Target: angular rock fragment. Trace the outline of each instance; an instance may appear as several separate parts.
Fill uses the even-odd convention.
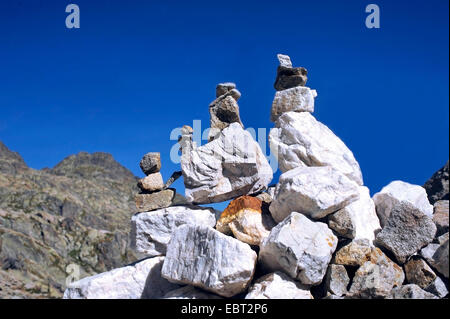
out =
[[[288,55],[278,54],[277,53],[277,57],[279,61],[280,66],[287,67],[292,67],[292,63],[289,56]]]
[[[182,171],[175,171],[171,176],[166,182],[164,185],[163,189],[166,189],[170,187],[178,178],[182,176]]]
[[[186,191],[186,197],[188,201],[198,203],[209,203],[225,201],[242,195],[253,194],[264,190],[272,179],[273,175],[272,169],[257,142],[253,140],[251,134],[243,129],[238,123],[233,123],[222,131],[216,139],[202,146],[198,147],[189,139],[189,135],[182,135],[182,152],[181,163]]]
[[[369,241],[364,239],[360,239],[358,240],[354,240],[348,244],[337,251],[334,257],[333,261],[335,264],[349,266],[360,266],[371,259],[373,247]]]
[[[296,87],[276,92],[272,105],[271,114],[271,121],[275,122],[281,114],[292,111],[297,112],[314,112],[314,99],[317,95],[317,92],[307,87]]]
[[[350,282],[350,279],[344,266],[340,265],[330,264],[326,276],[326,285],[327,291],[333,294],[339,296],[344,296],[347,292],[347,287]]]
[[[427,286],[424,290],[431,293],[440,298],[442,298],[446,297],[449,293],[449,292],[445,284],[440,277],[436,277],[436,279]]]
[[[148,194],[138,194],[135,196],[135,200],[137,211],[140,212],[150,211],[171,206],[173,199],[175,195],[175,189],[167,189],[161,191]]]
[[[216,228],[219,231],[225,234],[233,234],[235,238],[251,245],[259,245],[262,240],[269,235],[270,231],[275,224],[270,215],[262,210],[262,201],[256,197],[246,196],[241,196],[231,202],[221,215],[220,219],[217,221]]]
[[[218,296],[201,290],[192,286],[185,286],[169,292],[161,299],[222,299],[222,298]]]
[[[243,128],[243,125],[240,119],[239,111],[239,107],[237,101],[240,96],[240,92],[233,88],[218,97],[211,103],[209,107],[210,117],[210,127],[213,129],[217,129],[221,130],[227,127],[232,123],[239,123]],[[218,91],[225,90],[223,87]]]
[[[438,298],[434,295],[422,289],[417,285],[413,284],[410,284],[406,285],[402,285],[404,286],[394,288],[387,297],[387,299],[436,299]]]
[[[298,167],[282,174],[279,179],[275,192],[275,197],[270,206],[270,211],[275,221],[280,222],[292,212],[299,212],[315,219],[322,218],[346,206],[359,198],[359,190],[357,184],[338,171],[328,166],[323,167]]]
[[[268,270],[275,271],[279,270],[307,285],[315,285],[320,284],[325,274],[333,253],[337,245],[337,239],[332,233],[325,223],[317,222],[313,222],[303,215],[295,212],[293,212],[284,220],[272,229],[269,236],[263,240],[260,250],[259,259]]]
[[[363,185],[362,174],[358,163],[354,158],[353,154],[341,140],[326,126],[318,121],[308,112],[288,112],[281,115],[275,123],[275,128],[272,128],[269,135],[269,142],[272,153],[277,157],[281,172],[285,172],[297,167],[312,166],[331,166],[345,175],[359,185]]]
[[[161,173],[157,172],[159,173],[154,173],[150,174],[144,178],[139,180],[138,185],[139,188],[143,191],[152,192],[161,190],[164,186],[162,177]]]
[[[449,240],[449,234],[448,232],[436,238],[436,242],[440,244],[442,244]]]
[[[156,256],[166,254],[167,245],[175,229],[181,225],[188,224],[195,225],[214,226],[216,221],[215,216],[215,212],[212,208],[207,208],[191,206],[175,206],[147,212],[137,213],[132,218],[132,239],[131,246],[139,252],[149,256]]]
[[[178,286],[169,282],[165,279],[161,277],[160,271],[165,257],[155,257],[137,263],[133,265],[115,269],[107,272],[84,278],[69,285],[64,294],[64,299],[128,299],[151,298],[160,298],[168,292],[177,288]]]
[[[440,200],[435,203],[434,206],[433,218],[432,218],[437,227],[437,236],[444,234],[449,232],[449,200]]]
[[[442,200],[449,200],[449,162],[448,160],[444,167],[437,171],[433,175],[423,186],[426,190],[430,203],[433,204],[437,201]]]
[[[140,166],[144,174],[148,175],[150,174],[159,172],[161,167],[160,153],[156,152],[151,152],[144,155],[140,162]]]
[[[431,218],[413,205],[404,201],[394,206],[384,228],[377,234],[375,244],[385,248],[394,254],[398,262],[402,264],[406,262],[407,258],[415,253],[423,247],[432,242],[436,232],[436,227]]]
[[[235,98],[236,102],[239,98],[240,97],[240,93],[238,94],[239,91],[236,90],[236,85],[235,83],[227,82],[225,83],[219,83],[216,87],[216,98],[220,98],[219,97],[224,95],[233,90],[237,92],[232,93],[235,94]]]
[[[432,217],[433,211],[433,207],[429,202],[424,188],[418,185],[411,184],[401,181],[393,181],[382,189],[380,192],[376,193],[373,197],[376,207],[377,214],[379,218],[381,226],[384,227],[390,215],[393,208],[402,201],[408,202],[427,216]]]
[[[275,90],[280,91],[299,86],[305,86],[307,81],[307,70],[302,67],[288,67],[281,65],[277,69],[277,76],[274,85]]]
[[[405,277],[402,268],[393,262],[383,253],[378,248],[374,248],[371,253],[370,260],[362,264],[356,272],[349,290],[349,295],[353,298],[385,298],[393,288],[401,286]]]
[[[428,263],[438,272],[447,278],[449,278],[449,242],[448,240],[441,244],[430,244],[422,249],[420,252],[420,255],[425,258]]]
[[[166,257],[162,270],[162,276],[170,281],[175,283],[192,285],[207,290],[225,297],[230,297],[244,291],[249,284],[254,274],[256,259],[256,253],[246,244],[229,236],[223,234],[209,227],[188,225],[182,225],[176,229],[168,245]]]
[[[245,299],[314,299],[308,288],[293,280],[282,272],[275,272],[266,275],[258,279],[249,289]]]
[[[417,258],[411,258],[404,266],[405,272],[408,283],[415,284],[419,286],[420,288],[424,289],[432,283],[437,277],[433,271],[423,259]]]
[[[375,238],[375,232],[381,229],[381,227],[376,212],[374,203],[370,196],[369,188],[362,186],[359,189],[359,199],[348,205],[330,216],[328,222],[329,227],[335,231],[341,236],[352,239],[367,239],[372,242]]]

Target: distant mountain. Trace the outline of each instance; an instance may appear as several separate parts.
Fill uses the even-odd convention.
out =
[[[65,287],[66,279],[73,271],[73,265],[67,268],[70,264],[78,265],[81,277],[116,268],[137,260],[138,256],[129,249],[130,218],[135,210],[134,196],[138,191],[136,184],[138,180],[131,172],[114,160],[110,154],[82,152],[68,157],[51,169],[36,170],[28,167],[20,155],[10,150],[0,141],[0,298],[18,297],[23,298],[36,298],[61,297]]]

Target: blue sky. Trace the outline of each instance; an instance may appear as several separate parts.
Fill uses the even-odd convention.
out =
[[[138,176],[142,176],[138,162],[147,151],[158,151],[162,154],[164,178],[180,167],[170,161],[169,152],[175,142],[168,139],[172,129],[201,119],[203,128],[209,125],[208,105],[214,99],[216,83],[234,81],[243,95],[239,102],[242,121],[246,127],[270,129],[273,125],[269,120],[277,64],[276,53],[290,54],[295,66],[305,66],[309,72],[308,86],[318,91],[314,116],[333,130],[353,152],[362,169],[365,182],[373,194],[395,178],[421,185],[447,161],[449,153],[449,39],[448,0],[420,1],[263,1],[97,1],[73,0],[81,9],[81,29],[65,28],[65,8],[71,1],[0,1],[0,140],[23,156],[28,165],[34,168],[52,167],[68,155],[82,151],[106,151]],[[381,13],[381,29],[365,28],[365,7],[370,3],[378,3]],[[182,180],[175,185],[183,193]]]

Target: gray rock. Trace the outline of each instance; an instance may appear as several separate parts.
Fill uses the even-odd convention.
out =
[[[441,244],[430,244],[422,249],[419,254],[424,257],[426,260],[434,269],[447,278],[449,278],[449,240]]]
[[[182,152],[181,163],[186,191],[186,197],[188,201],[196,203],[209,203],[225,201],[243,195],[258,193],[266,188],[273,176],[272,170],[258,143],[254,141],[250,133],[246,131],[237,123],[233,123],[220,132],[220,136],[214,140],[202,146],[198,147],[190,140],[188,135],[182,136]]]
[[[206,292],[192,286],[185,286],[169,292],[161,299],[222,299],[222,298],[216,295],[209,293]]]
[[[170,283],[161,277],[160,270],[165,257],[157,257],[144,260],[133,265],[115,269],[110,271],[93,276],[84,278],[69,285],[64,294],[64,299],[128,299],[151,298],[159,298],[165,295],[169,291],[176,289],[178,286]]]
[[[164,186],[162,176],[160,172],[156,172],[158,173],[152,173],[147,176],[144,178],[139,180],[138,184],[139,188],[143,191],[152,192],[161,190]]]
[[[449,240],[449,234],[448,232],[436,238],[437,243],[442,244]]]
[[[405,277],[402,268],[393,262],[378,248],[374,248],[371,253],[370,259],[364,263],[358,268],[352,281],[348,296],[355,298],[385,298],[393,288],[401,286]]]
[[[148,194],[138,194],[135,196],[135,200],[137,212],[144,212],[164,208],[171,206],[176,192],[174,189],[167,189],[161,191]]]
[[[384,228],[376,235],[376,244],[387,249],[394,254],[398,262],[402,264],[406,262],[407,258],[415,253],[423,247],[432,242],[436,232],[436,227],[431,218],[411,204],[407,202],[401,202],[393,208]]]
[[[188,224],[195,225],[214,226],[216,222],[215,216],[216,212],[212,208],[207,208],[191,206],[175,206],[157,210],[135,214],[132,218],[132,247],[139,252],[149,256],[156,256],[166,254],[167,245],[175,229],[181,225]]]
[[[277,157],[280,170],[285,172],[297,167],[312,166],[330,166],[339,171],[358,184],[363,185],[362,174],[358,163],[355,159],[353,154],[341,140],[326,126],[318,121],[308,112],[288,112],[281,115],[275,123],[275,128],[272,128],[269,135],[269,142],[272,153]]]
[[[314,99],[317,95],[317,92],[307,87],[296,87],[276,92],[272,105],[271,114],[271,121],[275,122],[281,114],[292,111],[297,112],[314,112]]]
[[[160,153],[158,152],[151,152],[144,155],[140,162],[140,166],[143,172],[147,175],[158,172],[160,171],[161,165]]]
[[[271,271],[275,271],[279,270],[307,285],[315,285],[320,284],[325,274],[333,253],[337,246],[337,239],[332,233],[325,223],[317,222],[313,222],[303,215],[295,212],[293,212],[284,220],[272,229],[269,236],[263,240],[258,258],[265,268]]]
[[[449,200],[438,200],[434,205],[433,220],[436,225],[437,229],[437,236],[444,234],[449,232]]]
[[[178,178],[182,176],[182,171],[175,171],[171,176],[165,183],[163,189],[166,189],[170,187]]]
[[[413,284],[410,284],[406,285],[402,285],[404,286],[394,288],[387,297],[387,299],[436,299],[438,298],[434,295],[422,289],[417,285]]]
[[[258,279],[249,289],[245,299],[314,299],[308,288],[293,280],[282,272],[275,272],[266,275]]]
[[[411,184],[401,181],[393,181],[382,189],[380,192],[376,193],[373,197],[376,207],[377,214],[379,218],[381,226],[384,227],[390,215],[393,208],[401,202],[408,202],[427,216],[432,217],[433,211],[433,207],[429,202],[424,188],[418,185]]]
[[[350,283],[350,279],[344,266],[340,265],[330,264],[326,276],[326,287],[329,292],[333,294],[339,296],[344,296],[347,292],[347,287]]]
[[[182,284],[187,284],[207,290],[225,297],[230,297],[244,291],[250,283],[254,273],[257,254],[252,250],[248,244],[243,243],[238,240],[223,234],[209,227],[188,225],[182,225],[176,229],[168,245],[166,257],[162,270],[162,276],[172,282]]]
[[[234,89],[219,97],[211,103],[209,107],[210,117],[210,125],[211,129],[217,129],[222,130],[227,127],[232,123],[239,123],[243,127],[240,117],[239,112],[239,107],[237,103],[237,98],[241,94],[236,90]]]
[[[331,215],[329,215],[328,221],[328,226],[333,230],[340,236],[351,239],[355,238],[356,232],[356,228],[354,224],[348,211],[344,209],[342,209]]]
[[[431,281],[430,285],[423,289],[426,291],[431,293],[440,298],[442,298],[446,297],[449,293],[449,292],[445,284],[440,277],[436,277],[436,278],[432,283]]]
[[[416,257],[417,258],[411,258],[404,266],[406,276],[408,283],[415,284],[424,289],[432,283],[437,277],[433,271],[424,260]]]
[[[269,208],[272,215],[275,221],[280,222],[292,212],[299,212],[315,219],[322,218],[344,207],[359,198],[359,190],[357,184],[338,171],[329,166],[323,167],[298,167],[282,174],[279,179],[275,192],[275,196]]]
[[[448,160],[444,167],[443,167],[435,173],[433,175],[423,186],[426,190],[430,203],[433,204],[439,200],[449,200],[449,162]]]

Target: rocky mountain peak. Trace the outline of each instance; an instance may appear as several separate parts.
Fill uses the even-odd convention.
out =
[[[72,177],[80,177],[88,179],[99,179],[97,178],[116,180],[134,180],[136,179],[130,171],[116,161],[111,154],[102,152],[96,152],[91,154],[87,152],[80,152],[80,153],[73,155],[67,157],[59,163],[52,169],[49,172],[56,175]]]
[[[0,141],[0,172],[7,174],[15,174],[21,170],[25,170],[28,168],[25,162],[21,156],[17,152],[13,152]]]

